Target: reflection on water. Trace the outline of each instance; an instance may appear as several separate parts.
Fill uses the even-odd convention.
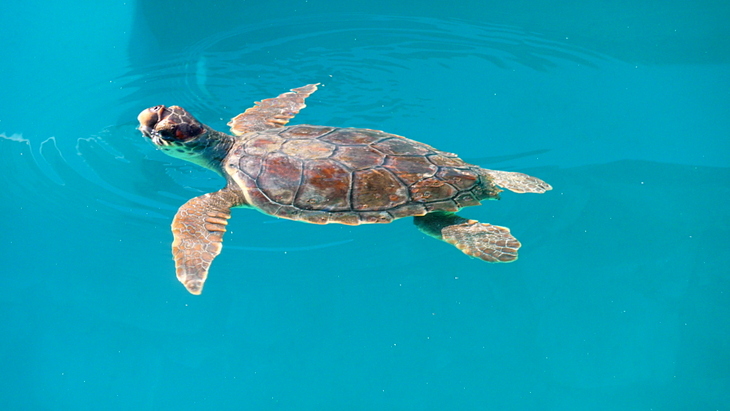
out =
[[[284,19],[244,27],[207,38],[189,49],[172,65],[155,67],[139,80],[145,83],[142,92],[149,97],[150,87],[165,94],[171,91],[177,100],[189,102],[187,107],[196,112],[220,116],[220,109],[226,110],[225,116],[232,116],[236,109],[248,107],[252,96],[268,97],[272,92],[272,85],[285,84],[290,88],[313,82],[334,83],[338,93],[348,91],[340,98],[328,99],[337,119],[348,119],[354,113],[375,123],[391,117],[394,109],[414,113],[419,111],[419,97],[406,101],[395,92],[413,72],[425,67],[451,76],[467,60],[475,60],[477,68],[509,70],[519,66],[542,72],[566,62],[586,66],[594,66],[607,57],[572,45],[568,42],[559,43],[522,29],[502,25],[476,24],[461,21],[395,16],[359,15],[326,15],[317,17]],[[440,86],[422,82],[418,87],[425,91]],[[475,77],[474,88],[479,88],[479,79]]]
[[[322,244],[303,246],[281,247],[265,247],[243,246],[227,246],[226,249],[240,250],[245,251],[254,251],[277,252],[303,251],[307,251],[324,248],[332,247],[346,244],[351,242],[354,240],[342,240],[344,241],[339,241]]]

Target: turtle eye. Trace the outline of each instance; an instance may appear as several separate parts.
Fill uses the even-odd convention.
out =
[[[161,137],[166,140],[172,140],[176,139],[176,132],[174,128],[167,128],[163,129],[157,130],[157,134]]]
[[[174,134],[174,138],[179,141],[184,141],[192,139],[196,137],[202,133],[204,130],[195,123],[189,123],[185,122],[180,124],[175,127]]]

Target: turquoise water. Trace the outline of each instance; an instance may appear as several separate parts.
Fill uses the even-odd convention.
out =
[[[730,224],[730,35],[728,2],[413,2],[353,4],[311,1],[233,2],[209,5],[167,0],[128,2],[35,2],[6,6],[0,18],[2,56],[0,136],[2,258],[0,403],[8,410],[228,410],[730,410],[730,272],[727,267]],[[542,195],[505,194],[502,200],[462,211],[465,216],[508,227],[523,244],[518,262],[496,266],[467,258],[452,247],[425,237],[406,219],[382,226],[318,226],[276,220],[252,211],[234,210],[222,255],[214,262],[203,296],[190,296],[175,278],[170,253],[170,220],[186,199],[221,188],[220,176],[159,153],[135,130],[138,111],[157,104],[180,105],[214,128],[226,131],[225,122],[257,101],[314,81],[324,83],[294,122],[382,129],[422,141],[486,167],[530,173],[551,183],[555,190]]]

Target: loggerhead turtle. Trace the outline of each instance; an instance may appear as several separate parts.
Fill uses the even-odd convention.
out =
[[[553,188],[540,179],[520,173],[490,170],[464,162],[454,154],[438,150],[426,144],[377,130],[306,125],[285,126],[305,106],[304,100],[316,90],[319,84],[311,84],[260,102],[228,122],[234,136],[214,130],[198,121],[181,107],[159,105],[142,111],[138,117],[141,133],[168,155],[187,160],[212,170],[226,178],[228,184],[223,189],[191,199],[179,209],[172,223],[174,238],[172,248],[177,277],[192,294],[201,294],[211,262],[222,250],[222,239],[232,207],[249,207],[276,217],[318,224],[337,223],[351,225],[388,222],[413,215],[415,224],[422,232],[453,245],[466,254],[490,262],[509,262],[517,259],[517,251],[521,245],[506,228],[466,219],[455,214],[462,207],[480,205],[481,199],[499,199],[500,187],[519,193],[542,193]]]

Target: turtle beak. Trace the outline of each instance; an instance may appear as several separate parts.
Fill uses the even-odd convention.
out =
[[[143,110],[138,116],[138,120],[140,124],[138,128],[146,137],[151,138],[155,125],[164,119],[169,112],[163,104]]]

